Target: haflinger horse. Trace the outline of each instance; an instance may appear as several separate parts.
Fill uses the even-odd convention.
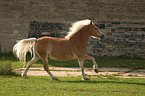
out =
[[[28,69],[36,62],[40,59],[43,61],[44,67],[44,68],[50,76],[52,80],[58,80],[58,78],[54,77],[51,73],[48,66],[48,57],[50,57],[52,59],[59,61],[65,61],[70,60],[77,59],[81,69],[82,73],[82,79],[86,80],[90,80],[89,78],[85,76],[84,69],[84,60],[87,59],[92,61],[94,65],[93,66],[95,72],[98,72],[98,66],[94,58],[86,54],[88,40],[90,36],[96,37],[100,39],[103,39],[104,37],[103,33],[97,28],[91,20],[85,19],[87,20],[84,20],[78,21],[72,24],[72,27],[70,27],[70,31],[66,37],[64,38],[43,37],[42,37],[38,39],[34,38],[24,39],[19,41],[13,48],[13,52],[20,60],[21,61],[25,61],[26,57],[26,54],[29,50],[32,54],[32,48],[30,47],[33,47],[33,57],[27,64],[26,68],[23,73],[22,75],[24,78],[28,78],[27,75]]]

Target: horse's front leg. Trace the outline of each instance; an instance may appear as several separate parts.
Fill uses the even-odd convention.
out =
[[[98,66],[94,58],[92,56],[92,61],[94,65],[93,66],[94,71],[97,73],[98,73],[99,69],[98,71]]]
[[[84,69],[84,59],[78,59],[79,65],[81,69],[82,73],[82,76],[83,80],[91,80],[89,78],[85,76]]]
[[[98,73],[98,66],[94,58],[90,56],[86,55],[85,57],[84,55],[84,59],[87,59],[92,61],[94,65],[93,66],[94,71],[97,73]]]

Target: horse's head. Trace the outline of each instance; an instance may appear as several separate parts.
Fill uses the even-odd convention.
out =
[[[91,36],[94,37],[101,39],[105,38],[104,37],[103,33],[96,27],[92,21],[91,20],[89,27],[90,25],[89,31]]]

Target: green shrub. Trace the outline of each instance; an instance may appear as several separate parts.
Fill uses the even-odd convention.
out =
[[[13,68],[11,62],[7,62],[9,61],[5,62],[0,62],[0,75],[13,75],[17,76],[20,75],[16,73]]]

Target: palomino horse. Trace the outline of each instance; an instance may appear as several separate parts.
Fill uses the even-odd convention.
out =
[[[31,48],[33,45],[33,58],[29,61],[25,70],[22,75],[25,78],[27,78],[27,74],[28,70],[32,64],[34,64],[37,60],[41,59],[43,61],[44,67],[44,68],[53,80],[57,80],[59,78],[54,77],[51,73],[48,66],[48,56],[53,59],[56,60],[61,61],[65,61],[75,59],[77,59],[81,68],[82,74],[82,78],[85,80],[90,80],[89,78],[85,76],[84,71],[84,66],[83,68],[84,60],[86,59],[90,60],[94,63],[93,67],[96,73],[97,71],[98,73],[98,66],[94,58],[90,56],[86,55],[87,47],[87,43],[90,36],[96,37],[100,39],[103,39],[104,36],[102,32],[96,27],[92,21],[87,19],[88,20],[84,20],[78,21],[72,24],[72,28],[71,26],[70,31],[68,34],[65,38],[59,38],[47,37],[43,37],[38,39],[34,38],[25,39],[21,40],[13,47],[13,51],[16,55],[21,61],[26,59],[26,54],[29,50],[32,54]]]

